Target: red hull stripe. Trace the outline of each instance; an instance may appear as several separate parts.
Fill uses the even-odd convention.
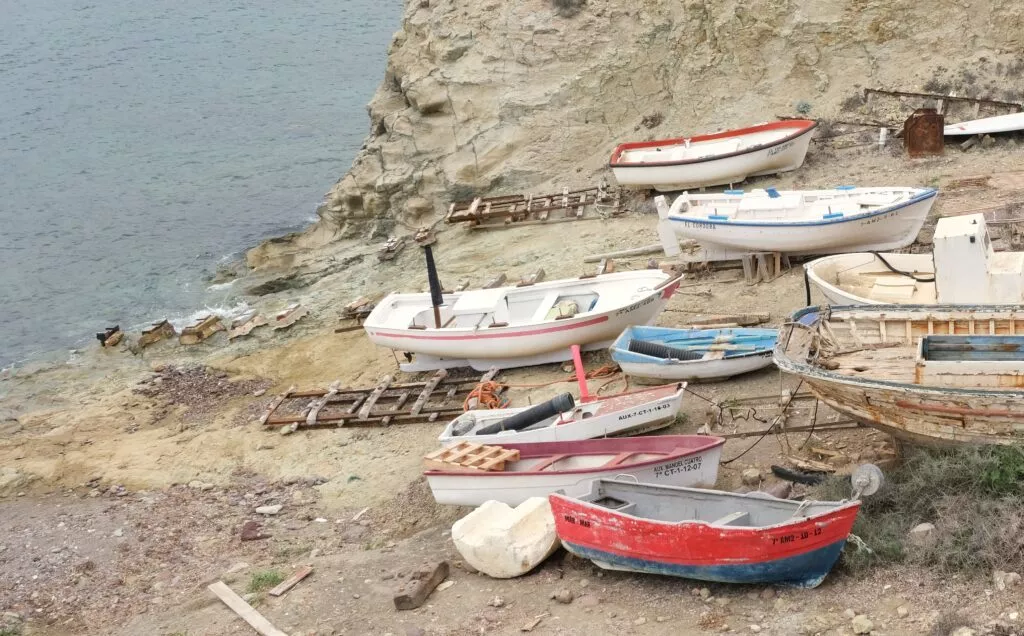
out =
[[[852,528],[859,506],[859,502],[807,519],[801,519],[788,524],[767,528],[721,527],[700,523],[665,523],[625,515],[559,495],[550,495],[550,500],[555,518],[556,531],[561,539],[579,546],[617,554],[624,557],[677,565],[694,566],[767,562],[799,555],[845,540]]]
[[[556,326],[539,329],[511,332],[501,332],[497,330],[490,332],[478,332],[462,335],[423,335],[411,333],[375,330],[370,335],[419,340],[452,341],[465,340],[478,340],[499,338],[530,337],[538,335],[563,331],[590,326],[606,322],[610,319],[606,315],[594,318],[577,323]]]

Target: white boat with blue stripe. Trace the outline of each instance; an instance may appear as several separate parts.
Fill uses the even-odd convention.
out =
[[[633,326],[625,329],[610,348],[611,358],[628,376],[690,382],[721,380],[767,367],[772,364],[772,354],[777,338],[777,329],[735,328],[709,329],[678,329],[644,326]]]
[[[672,203],[667,220],[678,236],[696,240],[701,244],[748,252],[779,252],[789,254],[825,254],[864,251],[882,251],[903,248],[915,240],[936,198],[937,191],[931,188],[842,186],[831,190],[781,191],[770,188],[747,191],[731,190],[714,194],[682,194]]]

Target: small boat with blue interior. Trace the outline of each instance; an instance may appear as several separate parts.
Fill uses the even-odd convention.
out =
[[[623,331],[610,348],[611,358],[628,376],[690,382],[725,379],[764,368],[772,364],[772,353],[779,333],[774,329],[736,328],[708,329],[678,329],[648,326],[632,326]]]

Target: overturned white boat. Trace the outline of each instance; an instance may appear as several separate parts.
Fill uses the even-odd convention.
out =
[[[681,277],[673,277],[660,270],[639,270],[613,273],[586,278],[556,280],[524,286],[474,290],[443,294],[443,303],[438,307],[437,324],[430,293],[391,294],[378,303],[364,323],[365,332],[375,344],[416,355],[416,359],[401,367],[404,372],[467,366],[481,370],[518,367],[566,360],[570,358],[569,346],[576,344],[586,350],[606,347],[626,326],[651,323],[665,306],[677,288]]]
[[[935,200],[937,191],[931,188],[883,187],[864,188],[851,186],[842,186],[831,190],[777,191],[772,188],[748,191],[730,190],[720,194],[683,194],[676,198],[668,212],[667,222],[678,236],[695,240],[702,244],[736,251],[755,252],[777,252],[791,254],[820,254],[897,249],[913,243]]]
[[[609,165],[619,185],[649,187],[663,191],[738,183],[751,176],[775,174],[794,170],[802,166],[816,122],[811,120],[785,120],[711,134],[652,141],[624,143],[616,147],[610,160]]]
[[[933,236],[933,254],[858,253],[827,256],[804,265],[809,286],[821,293],[830,304],[839,305],[902,304],[991,304],[1024,303],[1024,252],[994,252],[983,213],[939,219]]]

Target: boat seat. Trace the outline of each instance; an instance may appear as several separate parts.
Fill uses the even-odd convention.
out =
[[[736,511],[718,519],[712,522],[711,525],[736,526],[749,525],[749,513],[745,511]]]
[[[550,457],[546,460],[530,468],[531,472],[547,470],[551,465],[563,459],[568,456],[565,454],[558,454]]]
[[[611,467],[619,465],[627,459],[632,456],[636,454],[636,452],[624,452],[620,453],[606,463],[600,467]]]
[[[552,308],[560,295],[559,290],[552,290],[545,296],[537,307],[530,321],[535,323],[545,321],[548,313]]]

